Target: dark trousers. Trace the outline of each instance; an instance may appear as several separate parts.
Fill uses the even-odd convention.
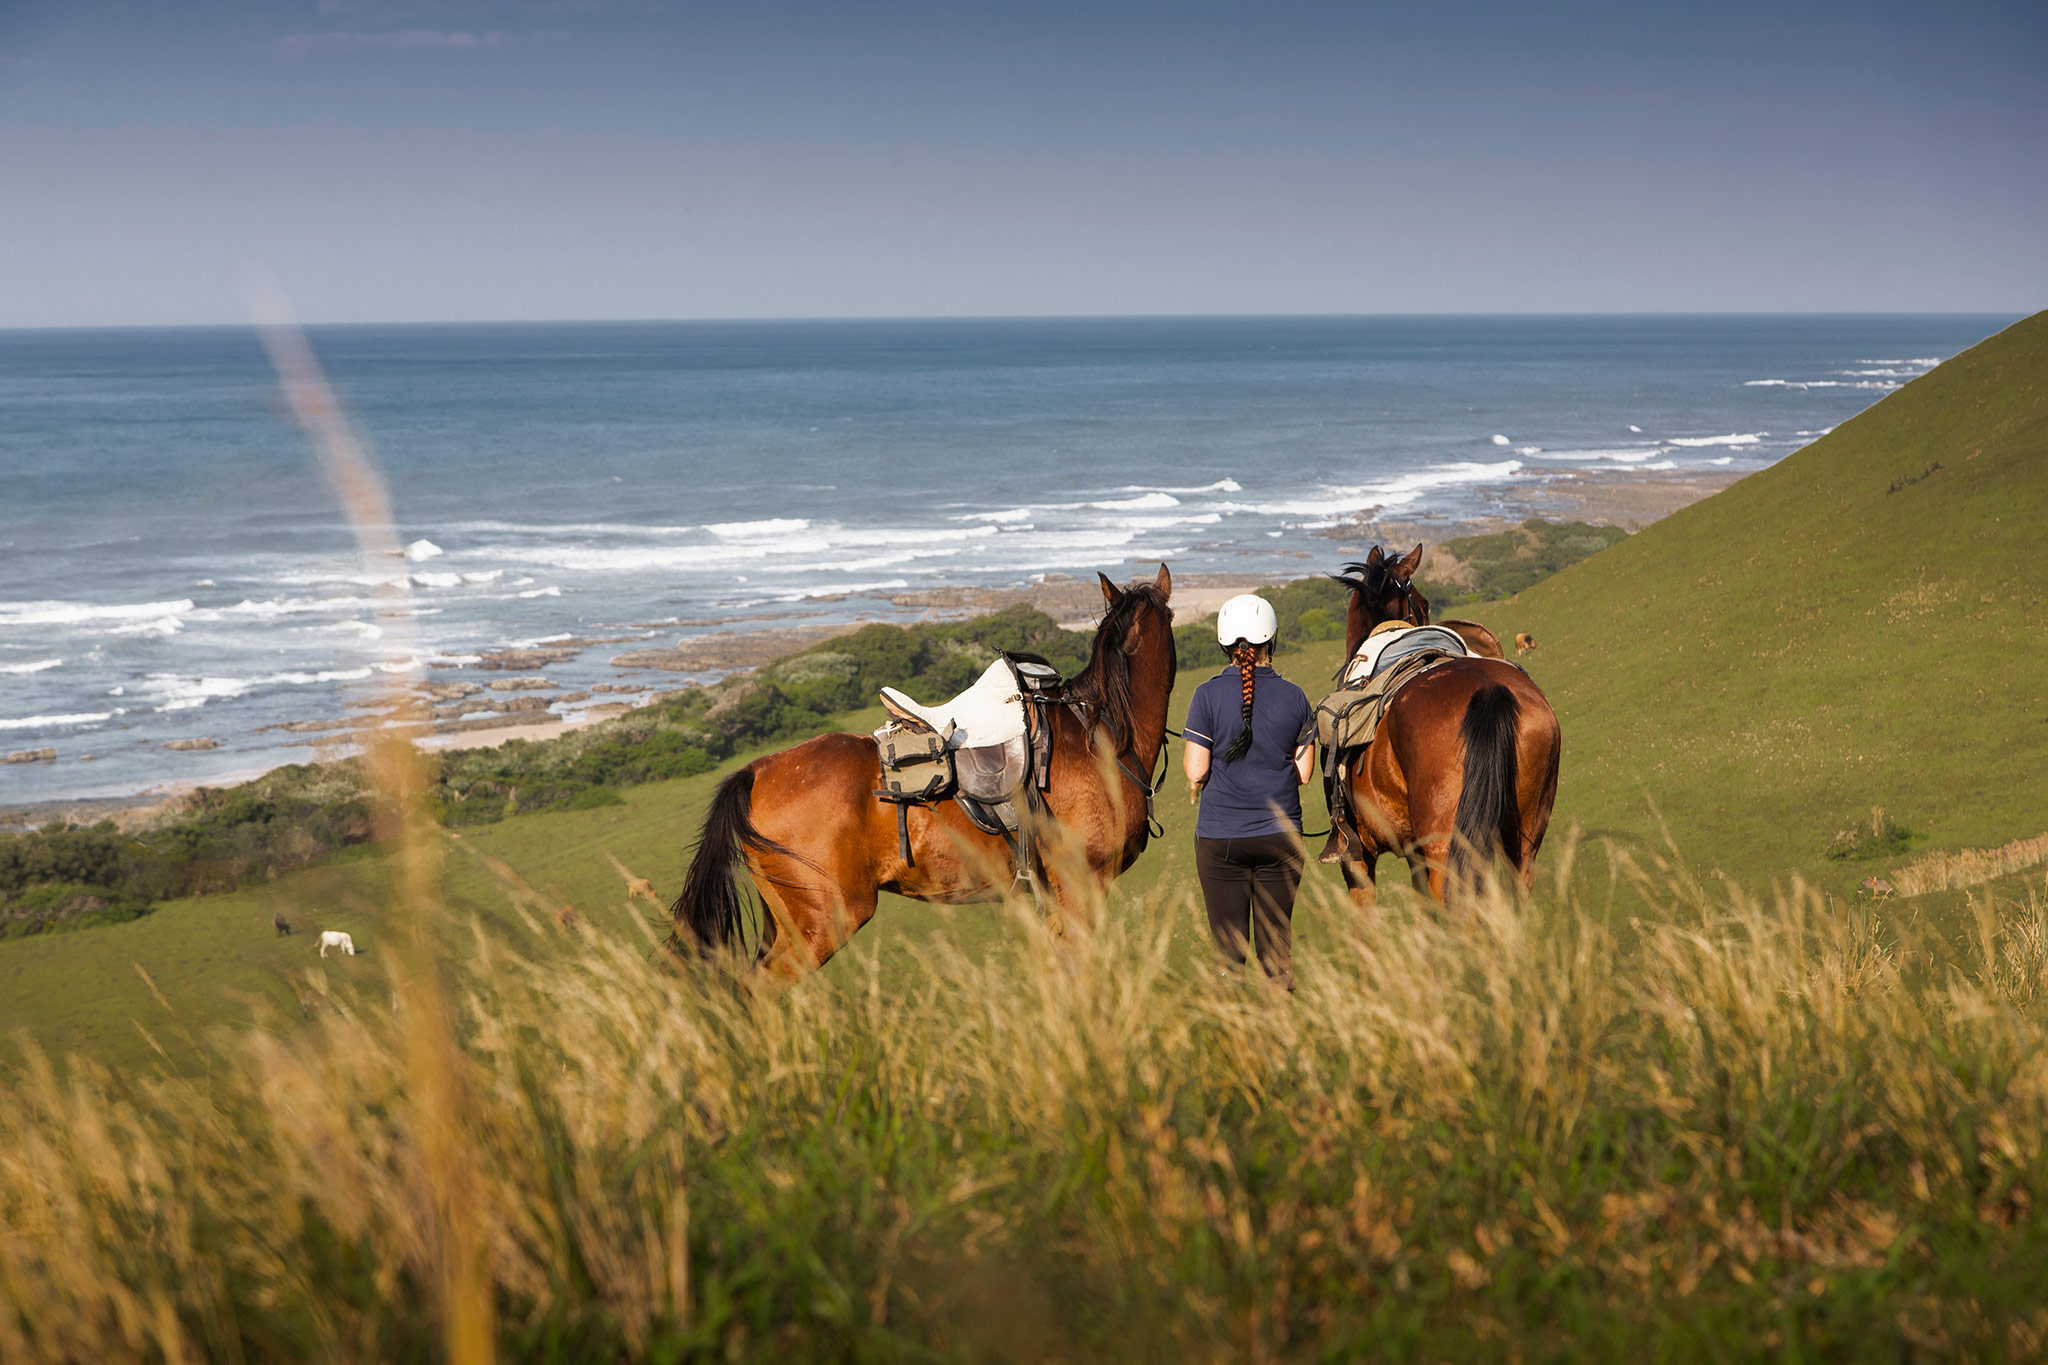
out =
[[[1300,842],[1297,835],[1277,833],[1244,838],[1196,839],[1196,866],[1206,905],[1209,928],[1215,944],[1227,962],[1240,966],[1247,962],[1247,946],[1254,947],[1259,963],[1272,983],[1293,990],[1291,959],[1291,913],[1304,868]]]

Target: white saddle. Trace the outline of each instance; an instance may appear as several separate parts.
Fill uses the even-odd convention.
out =
[[[1024,708],[1010,664],[999,658],[969,688],[943,704],[923,706],[897,689],[884,687],[879,693],[886,709],[895,715],[922,722],[944,736],[953,727],[949,748],[960,749],[1005,744],[1022,738],[1026,732]]]
[[[1468,655],[1470,651],[1462,638],[1446,628],[1432,625],[1374,632],[1362,643],[1345,671],[1344,680],[1347,685],[1361,683],[1400,657],[1424,649],[1439,650],[1452,655]]]

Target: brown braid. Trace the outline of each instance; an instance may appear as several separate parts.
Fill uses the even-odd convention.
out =
[[[1252,723],[1255,689],[1255,671],[1257,666],[1259,646],[1240,640],[1229,648],[1230,657],[1239,671],[1242,701],[1241,706],[1243,728],[1224,754],[1224,760],[1234,762],[1243,758],[1248,751],[1252,740]]]

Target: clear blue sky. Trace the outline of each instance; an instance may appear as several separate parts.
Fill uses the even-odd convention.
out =
[[[2028,310],[2048,305],[2048,4],[1331,3],[820,3],[808,0],[0,0],[0,326],[238,321],[238,264],[267,263],[310,320],[379,320],[1139,313]]]

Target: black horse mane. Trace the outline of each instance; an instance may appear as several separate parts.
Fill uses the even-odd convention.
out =
[[[1130,658],[1119,646],[1144,606],[1155,606],[1165,619],[1170,671],[1177,674],[1177,647],[1171,630],[1171,611],[1165,594],[1154,584],[1145,583],[1123,588],[1096,630],[1088,665],[1063,688],[1063,699],[1085,705],[1093,711],[1093,722],[1106,727],[1119,751],[1128,744],[1136,729]]]

